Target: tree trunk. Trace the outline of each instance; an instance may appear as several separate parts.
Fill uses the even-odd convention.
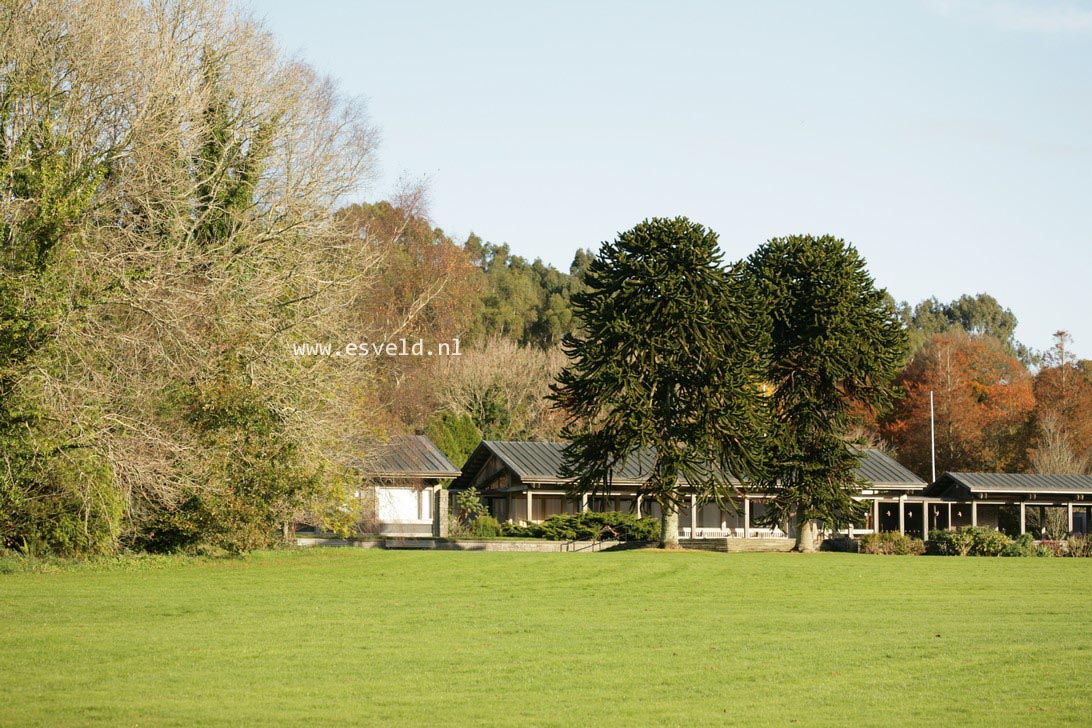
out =
[[[661,534],[660,547],[664,549],[679,549],[678,531],[679,517],[677,507],[672,504],[667,505],[661,504]]]
[[[798,521],[795,550],[802,553],[814,553],[817,549],[817,544],[818,526],[816,521],[812,519],[806,520],[802,518]]]

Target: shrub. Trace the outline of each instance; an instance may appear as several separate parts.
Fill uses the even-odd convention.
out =
[[[44,458],[44,462],[34,469],[34,487],[12,493],[5,492],[4,482],[0,479],[0,547],[20,551],[29,556],[84,557],[114,553],[125,514],[124,495],[117,487],[108,463],[90,451],[77,449],[66,453],[64,457]]]
[[[1040,541],[1036,547],[1036,555],[1042,557],[1061,557],[1067,555],[1067,542],[1061,541]]]
[[[638,518],[636,515],[613,511],[609,512],[587,512],[571,515],[563,514],[551,516],[541,523],[524,525],[506,524],[502,527],[505,536],[542,538],[550,540],[589,540],[616,539],[626,541],[651,541],[658,540],[660,532],[660,524],[658,519],[650,518]]]
[[[870,554],[899,555],[922,555],[925,551],[925,545],[922,540],[894,532],[885,532],[866,534],[860,538],[860,552]]]
[[[979,556],[1000,556],[1012,541],[1005,533],[989,528],[972,528],[967,530],[972,533],[974,541],[972,553]]]
[[[542,532],[541,525],[536,523],[531,523],[524,525],[516,523],[508,522],[501,524],[501,531],[503,536],[521,538],[542,538]]]
[[[936,530],[930,531],[929,553],[937,555],[975,556],[1030,555],[1030,553],[1009,553],[1013,542],[1006,534],[991,528],[977,527],[965,527],[955,531]],[[1029,550],[1030,537],[1024,549]]]
[[[495,538],[502,535],[502,529],[501,525],[493,516],[487,515],[480,515],[467,525],[467,530],[468,534],[474,537],[481,538]]]
[[[1073,557],[1083,557],[1087,558],[1092,557],[1092,538],[1085,536],[1073,536],[1067,539],[1066,546],[1066,555]]]
[[[1001,556],[1010,557],[1031,557],[1037,555],[1037,548],[1032,534],[1026,533],[1013,540],[1004,550]]]
[[[471,487],[466,490],[456,495],[456,516],[460,523],[464,524],[468,524],[480,517],[488,514],[488,509],[481,499],[479,493],[475,487]]]
[[[858,541],[855,539],[843,537],[834,537],[824,538],[820,544],[820,550],[835,552],[858,553],[860,548]]]
[[[973,535],[965,530],[952,531],[944,530],[934,530],[929,533],[928,552],[935,555],[956,556],[967,556],[972,550],[974,543]]]

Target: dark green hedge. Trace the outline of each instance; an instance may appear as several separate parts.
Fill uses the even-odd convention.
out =
[[[511,524],[504,524],[502,530],[504,536],[539,538],[551,540],[597,540],[614,539],[626,541],[655,541],[660,539],[660,521],[654,518],[640,518],[632,514],[617,512],[586,512],[581,514],[551,516],[541,523],[533,523],[525,525]]]

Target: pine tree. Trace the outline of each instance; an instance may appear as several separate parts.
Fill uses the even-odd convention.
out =
[[[731,476],[741,479],[758,471],[767,409],[760,384],[763,323],[740,263],[724,268],[715,233],[684,218],[647,220],[603,247],[586,272],[584,290],[573,295],[574,308],[583,325],[579,333],[566,336],[563,342],[570,361],[554,388],[554,402],[568,413],[565,475],[574,478],[573,493],[594,493],[609,489],[611,472],[626,458],[653,452],[652,475],[643,493],[659,503],[663,516],[662,538],[665,546],[677,546],[680,477],[697,490],[701,500],[730,507]]]
[[[863,513],[862,506],[852,498],[859,485],[855,472],[861,455],[846,436],[854,409],[867,411],[887,406],[896,392],[891,382],[905,356],[908,336],[886,291],[876,288],[863,259],[851,245],[832,237],[795,236],[770,240],[747,259],[748,276],[769,313],[770,328],[767,381],[772,388],[773,426],[770,432],[770,460],[764,476],[754,480],[758,487],[778,494],[767,508],[767,520],[779,524],[796,521],[798,551],[814,551],[818,520],[833,528],[856,521]]]

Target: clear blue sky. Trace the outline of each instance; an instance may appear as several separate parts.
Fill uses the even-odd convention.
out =
[[[401,176],[428,178],[433,222],[460,238],[471,232],[566,269],[577,247],[593,247],[649,216],[686,215],[718,231],[726,255],[740,259],[769,237],[797,233],[832,233],[859,247],[878,282],[902,301],[988,291],[1018,315],[1018,339],[1044,349],[1056,328],[1070,329],[1079,355],[1092,359],[1092,0],[843,2],[325,2],[255,1],[249,4],[290,50],[336,78],[346,93],[363,96],[382,135],[381,177],[362,198],[381,199]]]

